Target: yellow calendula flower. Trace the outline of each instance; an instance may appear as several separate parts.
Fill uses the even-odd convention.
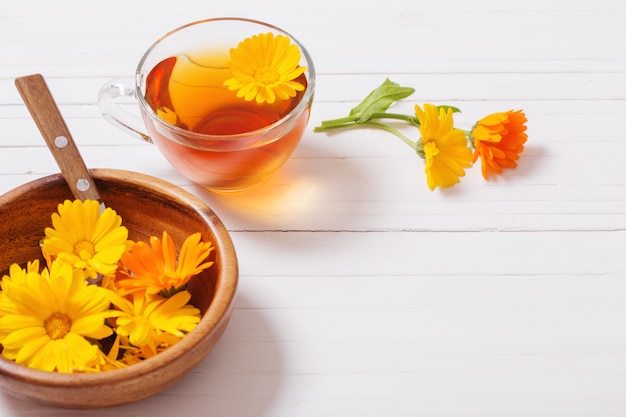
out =
[[[52,214],[52,227],[45,228],[45,237],[42,243],[42,251],[46,259],[59,259],[84,272],[85,278],[95,278],[99,275],[110,275],[115,273],[119,259],[126,248],[126,242],[128,235],[127,228],[121,225],[122,219],[113,209],[107,208],[100,214],[100,204],[96,201],[66,200],[63,204],[59,204],[57,213]]]
[[[391,105],[413,94],[415,88],[403,87],[387,78],[379,87],[370,92],[366,98],[350,111],[348,116],[324,121],[313,130],[319,132],[328,132],[339,129],[351,129],[365,127],[381,129],[394,134],[426,160],[426,170],[428,187],[432,190],[437,187],[449,187],[459,182],[459,178],[465,175],[465,170],[480,158],[483,178],[488,179],[491,175],[500,174],[503,168],[515,168],[527,138],[526,129],[527,118],[522,110],[493,113],[479,120],[469,132],[454,127],[453,112],[461,112],[458,108],[450,106],[437,107],[431,104],[425,104],[423,109],[419,106],[415,106],[415,116],[387,111]],[[382,122],[383,119],[406,122],[409,126],[418,126],[421,134],[421,140],[416,142],[402,132],[394,125]]]
[[[459,177],[466,175],[464,169],[471,166],[472,153],[468,147],[466,136],[462,130],[454,128],[453,113],[451,109],[438,108],[431,104],[425,104],[423,111],[419,105],[415,105],[415,112],[420,124],[421,142],[426,165],[425,169],[428,187],[433,190],[438,186],[444,188],[452,186],[460,181]]]
[[[152,237],[149,245],[144,242],[135,242],[130,251],[123,254],[121,260],[121,266],[116,283],[122,294],[132,293],[137,291],[152,294],[175,291],[184,287],[191,278],[212,265],[213,261],[205,261],[213,250],[212,242],[202,242],[200,233],[195,233],[186,238],[177,257],[176,252],[176,247],[172,238],[164,231],[162,238]]]
[[[0,293],[0,298],[8,291],[11,285],[22,285],[26,282],[26,278],[28,274],[32,273],[39,274],[40,268],[40,264],[39,260],[28,261],[25,270],[17,264],[12,264],[9,268],[8,275],[3,276],[0,282],[0,288],[3,290]],[[0,315],[2,310],[0,309]]]
[[[105,354],[102,350],[98,350],[94,359],[89,362],[83,371],[86,373],[92,373],[120,369],[127,367],[129,364],[122,360],[118,360],[117,358],[120,352],[120,342],[119,344],[120,337],[116,335],[113,344],[108,353]]]
[[[131,294],[127,297],[115,295],[112,302],[121,311],[120,316],[116,318],[116,331],[119,336],[126,338],[131,345],[140,349],[142,357],[150,357],[159,352],[160,348],[167,347],[175,343],[187,333],[194,329],[200,320],[200,310],[188,304],[191,294],[187,291],[183,290],[168,298],[157,295],[150,295],[137,293]],[[134,356],[132,348],[129,355]]]
[[[54,261],[49,272],[46,268],[40,273],[30,270],[17,271],[19,267],[11,267],[9,276],[3,278],[3,304],[11,307],[5,308],[0,319],[0,342],[3,346],[2,355],[18,363],[41,370],[68,373],[85,370],[97,356],[98,348],[85,338],[102,339],[112,334],[112,329],[105,324],[105,320],[119,313],[110,309],[111,292],[96,285],[87,285],[82,272],[63,262]]]
[[[11,294],[11,287],[25,285],[28,274],[39,274],[39,261],[35,260],[27,263],[27,265],[24,269],[17,264],[13,264],[9,266],[8,274],[3,276],[0,282],[0,287],[2,291],[0,291],[0,317],[4,316],[8,314],[13,314],[17,312],[16,306],[7,294]],[[7,334],[0,327],[0,339]]]
[[[237,47],[230,50],[230,58],[228,65],[232,71],[232,77],[223,83],[232,91],[237,91],[237,97],[250,101],[254,100],[258,103],[274,103],[277,98],[285,100],[291,97],[295,97],[298,91],[303,91],[305,87],[302,83],[294,81],[305,72],[306,67],[299,65],[301,54],[297,45],[291,43],[288,37],[271,33],[265,33],[252,36],[239,43]]]

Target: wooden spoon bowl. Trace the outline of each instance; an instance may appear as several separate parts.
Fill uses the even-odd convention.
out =
[[[227,230],[211,209],[190,193],[164,181],[138,173],[107,169],[92,169],[91,172],[103,200],[122,217],[124,225],[129,229],[129,239],[147,241],[150,236],[161,236],[165,229],[179,247],[189,234],[200,232],[204,240],[213,242],[215,248],[211,255],[214,265],[190,281],[191,302],[203,311],[202,319],[196,328],[175,345],[153,357],[123,369],[86,374],[66,374],[35,370],[0,357],[0,388],[12,394],[49,405],[72,408],[93,408],[117,405],[136,401],[156,394],[174,383],[201,361],[212,349],[222,336],[232,314],[238,279],[238,266],[235,251]],[[40,258],[39,240],[43,237],[44,228],[51,225],[50,216],[65,199],[74,199],[61,173],[33,181],[0,196],[0,274],[4,275],[12,263],[23,265],[28,261]]]

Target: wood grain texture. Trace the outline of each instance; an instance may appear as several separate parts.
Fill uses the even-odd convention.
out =
[[[74,198],[82,200],[94,200],[99,201],[100,197],[94,182],[85,164],[66,124],[43,77],[39,74],[15,78],[15,84],[26,105],[59,167]]]

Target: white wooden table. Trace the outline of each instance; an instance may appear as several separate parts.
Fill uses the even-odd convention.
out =
[[[626,40],[626,4],[621,0],[436,1],[394,0],[383,2],[317,0],[313,2],[232,0],[227,2],[154,0],[109,2],[6,0],[0,8],[0,193],[58,170],[12,83],[15,77],[38,72],[45,76],[89,168],[121,168],[161,177],[198,195],[212,207],[229,229],[238,252],[241,271],[239,293],[231,324],[215,350],[191,373],[174,386],[149,400],[110,409],[74,411],[51,409],[0,393],[0,416],[66,416],[401,417],[626,416]],[[153,147],[125,135],[102,119],[95,103],[98,90],[109,78],[131,76],[144,50],[162,34],[187,22],[218,16],[240,16],[267,21],[289,31],[305,45],[316,62],[318,84],[311,122],[294,156],[273,180],[258,189],[237,196],[219,196],[196,187],[175,172]],[[382,131],[360,130],[331,135],[312,132],[322,120],[342,116],[386,77],[418,90],[396,110],[410,112],[416,103],[452,104],[464,110],[455,120],[466,127],[487,113],[523,108],[528,116],[528,142],[517,169],[486,183],[475,166],[454,189],[430,192],[426,186],[422,161],[396,138]]]

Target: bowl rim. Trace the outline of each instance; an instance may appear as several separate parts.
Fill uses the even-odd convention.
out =
[[[0,355],[0,374],[35,385],[43,386],[84,387],[114,384],[147,375],[165,367],[170,363],[184,356],[213,331],[220,328],[226,318],[226,313],[233,307],[238,285],[238,264],[232,240],[225,226],[211,208],[193,194],[167,181],[141,173],[116,169],[101,169],[88,169],[96,181],[111,181],[130,180],[144,187],[156,188],[154,192],[187,201],[196,213],[206,221],[215,237],[216,259],[225,259],[226,254],[235,258],[229,262],[222,262],[221,267],[223,280],[217,282],[214,298],[203,315],[197,326],[176,344],[152,357],[124,368],[90,373],[64,373],[44,371],[18,364]],[[0,205],[22,194],[27,190],[32,188],[65,181],[60,173],[39,178],[19,186],[0,196]]]

